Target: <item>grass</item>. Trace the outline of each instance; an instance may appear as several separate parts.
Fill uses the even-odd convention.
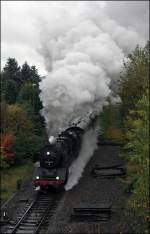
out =
[[[34,164],[30,161],[29,161],[25,163],[27,164],[12,167],[8,169],[5,169],[1,171],[1,198],[4,202],[8,200],[13,194],[13,193],[17,191],[17,180],[22,179],[20,180],[24,180],[28,178],[32,175],[33,165]]]

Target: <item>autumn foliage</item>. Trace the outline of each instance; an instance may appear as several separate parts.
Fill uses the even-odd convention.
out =
[[[1,161],[4,161],[9,164],[13,164],[15,160],[15,154],[12,150],[12,148],[14,144],[15,140],[13,135],[10,133],[5,133],[7,134],[2,134],[1,137],[1,153],[0,158],[1,156]]]

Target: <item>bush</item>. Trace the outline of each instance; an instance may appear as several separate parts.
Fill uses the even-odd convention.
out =
[[[128,60],[125,64],[124,62],[125,68],[124,72],[121,78],[120,85],[119,93],[122,100],[124,131],[126,144],[124,148],[124,155],[128,162],[128,174],[135,182],[133,185],[133,194],[130,198],[128,202],[129,206],[137,209],[137,213],[145,220],[145,224],[141,228],[142,231],[139,233],[144,233],[147,229],[148,220],[149,198],[149,42],[144,48],[137,47],[128,57]]]
[[[128,111],[134,109],[134,108],[138,101],[142,96],[145,91],[149,86],[149,41],[146,46],[144,48],[140,48],[138,45],[136,48],[132,53],[128,55],[126,62],[124,62],[124,70],[122,73],[119,86],[119,90],[118,93],[121,98],[123,107],[123,115],[125,119],[127,117]]]
[[[1,160],[1,168],[5,168],[12,164],[14,164],[15,160],[15,154],[12,149],[15,141],[15,139],[13,135],[14,134],[8,133],[6,134],[2,134],[0,138],[1,138],[1,156],[0,154]]]
[[[9,168],[11,166],[7,163],[7,159],[5,155],[1,149],[0,158],[0,168],[3,169]]]
[[[104,138],[121,139],[123,138],[122,127],[123,123],[122,121],[121,110],[121,106],[119,105],[112,105],[110,101],[109,104],[110,105],[103,107],[103,111],[100,114],[99,120],[100,122],[100,136],[101,134]]]
[[[16,137],[16,141],[14,146],[13,149],[16,154],[17,163],[20,163],[24,161],[24,159],[28,159],[29,158],[33,160],[33,159],[40,149],[42,148],[44,140],[43,137],[38,136],[36,135],[32,135],[28,136],[28,135],[21,134]]]
[[[138,102],[136,106],[136,109],[129,111],[129,114],[127,119],[125,123],[127,128],[126,133],[126,137],[127,143],[125,147],[126,152],[125,154],[127,159],[132,162],[132,164],[136,166],[137,169],[134,171],[131,170],[130,175],[137,180],[135,181],[134,186],[133,194],[129,200],[128,202],[129,206],[135,208],[140,215],[145,221],[143,228],[143,229],[147,230],[148,225],[148,221],[147,217],[149,217],[149,211],[148,213],[149,207],[149,117],[149,98],[148,89],[146,92]]]

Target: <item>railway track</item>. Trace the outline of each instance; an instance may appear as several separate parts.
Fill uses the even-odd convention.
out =
[[[39,233],[40,230],[43,223],[49,214],[49,213],[53,213],[55,208],[56,208],[56,203],[58,204],[61,194],[58,199],[58,195],[54,194],[39,194],[36,199],[28,206],[26,210],[21,217],[17,217],[17,220],[19,220],[15,223],[10,222],[7,226],[5,230],[4,234],[35,234]]]

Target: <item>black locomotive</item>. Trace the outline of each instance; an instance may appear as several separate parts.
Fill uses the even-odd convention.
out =
[[[95,116],[95,115],[90,113],[84,118],[77,119],[66,129],[60,133],[53,143],[47,145],[41,150],[39,160],[39,164],[36,169],[35,172],[33,180],[34,188],[37,190],[46,189],[50,187],[51,186],[58,188],[56,187],[63,187],[67,181],[69,172],[69,167],[73,160],[78,156],[81,147],[82,141],[82,139],[84,132],[94,124]]]

